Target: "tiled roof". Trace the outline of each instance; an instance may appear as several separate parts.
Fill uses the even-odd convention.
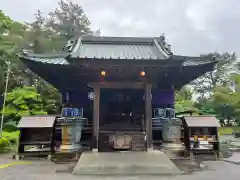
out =
[[[184,119],[188,126],[189,127],[220,127],[220,125],[217,119],[215,118],[217,117],[211,116],[184,116]]]
[[[81,46],[77,52],[73,53],[73,56],[77,56],[81,58],[97,58],[102,59],[100,58],[108,59],[112,58],[113,59],[161,59],[165,58],[164,56],[160,54],[155,46],[151,45],[122,45],[108,44],[104,45],[98,44],[85,44]]]
[[[51,64],[68,65],[69,63],[66,59],[67,54],[53,54],[49,55],[43,54],[35,54],[29,53],[25,51],[17,55],[21,58],[27,59],[28,60],[32,60],[32,61],[44,63]]]
[[[68,65],[71,63],[71,58],[94,59],[119,59],[152,60],[159,60],[164,59],[169,61],[174,60],[180,62],[184,66],[193,66],[213,63],[215,62],[205,57],[191,57],[187,56],[173,55],[168,44],[164,41],[162,36],[158,37],[149,38],[131,37],[115,37],[93,36],[85,36],[80,38],[75,41],[71,41],[73,50],[69,53],[57,54],[45,55],[47,54],[34,54],[30,52],[24,51],[17,55],[24,60],[29,60],[37,62],[49,64]]]
[[[40,128],[53,127],[56,117],[57,116],[53,116],[44,115],[40,116],[26,116],[22,117],[17,127],[20,128]]]
[[[178,55],[174,55],[173,54],[172,59],[184,60],[183,61],[182,65],[185,66],[192,66],[201,65],[214,63],[218,62],[215,59],[207,57],[201,56],[196,56],[198,57],[192,56],[184,56]]]
[[[64,58],[35,58],[31,57],[28,59],[34,61],[38,62],[52,64],[67,65],[69,64],[67,60]]]
[[[90,36],[86,36],[79,39],[73,49],[71,53],[71,57],[76,58],[80,58],[111,59],[166,59],[170,58],[172,54],[169,49],[166,49],[166,43],[164,47],[159,37],[155,38],[150,38],[128,37],[112,37]]]

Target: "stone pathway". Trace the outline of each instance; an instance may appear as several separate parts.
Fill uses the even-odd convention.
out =
[[[144,174],[151,175],[172,175],[181,174],[181,171],[177,167],[163,152],[159,151],[152,151],[150,152],[121,152],[99,153],[83,153],[76,166],[73,172],[78,175],[136,175],[140,175]]]

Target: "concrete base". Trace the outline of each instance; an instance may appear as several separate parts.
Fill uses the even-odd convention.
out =
[[[153,151],[149,152],[121,152],[99,153],[84,152],[73,170],[73,174],[78,175],[174,175],[181,174],[181,172],[176,166],[163,152],[157,151]]]
[[[94,153],[98,152],[98,149],[92,149],[92,152],[96,152]]]
[[[52,158],[52,155],[48,155],[47,158],[49,160],[53,159]]]
[[[156,151],[152,148],[154,147],[149,147],[148,149],[147,147],[147,152],[151,152]]]

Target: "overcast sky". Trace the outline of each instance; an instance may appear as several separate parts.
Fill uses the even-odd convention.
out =
[[[224,52],[224,51],[240,53],[240,0],[147,0],[72,0],[84,8],[85,12],[92,23],[93,30],[100,28],[103,35],[110,36],[159,36],[163,33],[165,33],[167,40],[172,46],[174,53],[185,55],[197,55],[213,51]],[[58,0],[1,0],[0,7],[6,15],[10,16],[12,19],[22,21],[30,21],[34,19],[34,14],[38,8],[46,13],[55,8],[57,5]]]

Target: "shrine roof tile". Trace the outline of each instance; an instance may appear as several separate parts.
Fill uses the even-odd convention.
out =
[[[53,127],[56,117],[57,116],[42,115],[38,115],[40,116],[23,116],[20,121],[17,127],[20,128],[44,128]]]
[[[113,37],[91,36],[86,36],[79,39],[75,45],[72,52],[70,57],[75,58],[82,58],[113,59],[149,59],[154,60],[163,59],[167,59],[171,57],[172,53],[170,50],[170,46],[165,43],[160,37],[154,38],[127,37]]]
[[[66,60],[65,56],[66,58],[67,56],[67,54],[52,54],[48,55],[44,54],[35,54],[24,51],[25,52],[23,52],[17,55],[21,58],[37,62],[50,64],[67,65],[70,63]]]
[[[184,116],[184,119],[188,127],[220,127],[220,125],[218,121],[215,116]]]

